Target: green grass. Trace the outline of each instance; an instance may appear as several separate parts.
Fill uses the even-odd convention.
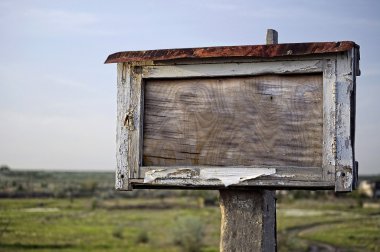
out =
[[[305,251],[312,244],[326,244],[336,248],[344,248],[344,251],[380,251],[380,209],[364,209],[355,205],[351,199],[338,199],[323,202],[306,200],[300,200],[292,204],[280,205],[277,211],[278,236],[281,242],[279,251]]]
[[[129,199],[118,198],[105,200],[88,198],[74,199],[0,199],[0,251],[61,251],[65,252],[94,251],[181,251],[181,247],[175,244],[174,237],[182,220],[188,218],[199,219],[202,224],[204,231],[202,252],[219,251],[220,213],[218,206],[208,207],[200,207],[198,197],[180,197],[178,198],[144,199],[143,198]],[[354,205],[355,201],[340,199],[333,201],[324,201],[298,200],[291,203],[278,204],[277,215],[279,248],[279,252],[292,251],[307,251],[312,244],[328,244],[337,248],[344,248],[348,251],[380,251],[380,209],[364,209]]]
[[[315,229],[307,230],[300,232],[299,236],[310,240],[328,243],[337,246],[342,246],[353,249],[357,251],[361,250],[366,251],[380,251],[380,215],[375,216],[368,216],[360,218],[346,218],[343,222],[322,225]]]
[[[7,251],[126,251],[179,251],[178,247],[174,245],[171,229],[179,217],[186,216],[195,216],[201,219],[206,226],[207,232],[203,251],[217,251],[219,242],[219,230],[214,230],[219,224],[219,208],[178,208],[149,210],[145,209],[114,209],[108,201],[106,207],[91,209],[91,199],[82,199],[71,202],[67,200],[31,200],[26,200],[0,200],[0,251]],[[137,242],[142,232],[146,232],[149,237],[148,242]],[[119,199],[113,203],[126,205],[137,203],[127,199],[123,200]]]

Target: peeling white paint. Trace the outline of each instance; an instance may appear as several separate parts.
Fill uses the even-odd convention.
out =
[[[351,173],[346,173],[346,175],[344,181],[344,188],[351,188],[352,182],[353,177]]]
[[[227,187],[230,185],[254,179],[258,177],[271,175],[276,173],[276,169],[272,168],[241,168],[237,167],[232,169],[208,168],[190,168],[174,169],[176,168],[168,169],[156,169],[145,172],[144,183],[151,183],[158,179],[164,179],[168,180],[173,179],[190,179],[213,180],[217,180],[221,181],[224,186]]]
[[[274,174],[273,177],[286,178],[292,178],[296,176],[293,174]]]
[[[152,170],[145,173],[144,182],[145,183],[150,183],[154,181],[155,181],[155,180],[157,177],[155,175],[156,172],[159,172],[164,170],[165,169],[161,169],[159,170]]]
[[[224,185],[226,187],[233,184],[237,184],[244,181],[254,179],[261,176],[266,176],[271,175],[276,173],[276,169],[272,168],[259,168],[255,169],[249,168],[235,168],[228,171],[218,168],[211,168],[207,169],[200,169],[200,177],[207,179],[217,179],[221,181]]]

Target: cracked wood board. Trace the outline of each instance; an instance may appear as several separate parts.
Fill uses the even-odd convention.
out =
[[[175,80],[150,80],[145,82],[144,106],[145,110],[144,121],[143,166],[170,166],[185,165],[232,166],[236,165],[245,166],[259,165],[270,166],[279,166],[320,167],[322,163],[322,74],[312,75],[270,75],[245,77]]]

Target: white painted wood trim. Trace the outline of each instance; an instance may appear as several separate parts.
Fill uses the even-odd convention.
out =
[[[219,180],[226,188],[230,185],[238,184],[244,181],[254,179],[258,177],[271,175],[276,173],[276,169],[272,168],[258,168],[254,169],[246,168],[236,168],[229,170],[222,169],[217,167],[209,167],[201,169],[198,170],[193,168],[189,169],[189,168],[154,169],[146,172],[144,178],[144,183],[151,183],[161,179],[193,179],[204,180],[207,184],[207,181]]]
[[[117,164],[115,186],[116,190],[129,190],[129,179],[130,177],[129,170],[130,172],[127,156],[129,152],[129,131],[124,125],[125,116],[128,109],[130,105],[130,84],[131,86],[130,77],[130,66],[125,63],[117,63],[117,107],[116,146],[116,158]]]
[[[323,176],[323,180],[328,181],[335,181],[336,145],[336,81],[336,58],[332,58],[334,59],[324,60],[323,79],[323,153],[322,162]]]
[[[333,189],[335,185],[334,181],[308,180],[302,180],[292,179],[284,180],[281,178],[276,178],[269,176],[264,176],[249,180],[245,180],[238,183],[229,185],[227,188],[231,187],[236,187],[247,188],[256,187],[279,188],[287,189],[292,188],[298,188],[303,189],[307,188],[314,189],[318,188],[321,189]],[[205,180],[197,178],[161,178],[149,183],[144,183],[144,179],[131,179],[130,183],[133,188],[190,188],[223,189],[227,187],[222,181],[218,179],[213,179]]]
[[[142,133],[143,129],[143,98],[143,86],[141,72],[141,67],[131,67],[131,89],[129,111],[131,111],[133,115],[133,129],[129,129],[130,137],[129,150],[127,158],[130,169],[130,177],[134,178],[138,177],[139,172],[139,168],[141,164],[142,152],[142,145],[143,137]]]
[[[211,64],[183,65],[171,65],[149,66],[143,67],[143,71],[142,78],[176,78],[199,77],[235,76],[250,75],[275,74],[284,74],[309,73],[322,72],[322,60],[306,60],[304,61],[280,61],[264,62],[242,63]]]
[[[357,69],[353,69],[354,62],[353,57],[353,51],[349,51],[346,53],[337,55],[337,70],[336,93],[336,125],[337,123],[336,132],[336,144],[337,148],[336,157],[336,176],[335,191],[339,192],[352,191],[354,165],[354,161],[351,134],[351,95],[353,91],[354,81],[354,75]]]
[[[169,179],[170,180],[182,181],[183,184],[196,182],[196,185],[211,186],[215,186],[244,185],[248,186],[252,184],[259,184],[258,180],[263,181],[276,181],[276,184],[288,185],[290,183],[294,185],[302,186],[303,183],[308,182],[314,183],[319,182],[326,184],[322,179],[322,171],[320,167],[280,167],[250,166],[223,167],[209,166],[178,166],[172,167],[144,166],[146,167],[140,167],[145,186],[146,185],[165,185]],[[334,185],[334,180],[328,182],[332,185]]]

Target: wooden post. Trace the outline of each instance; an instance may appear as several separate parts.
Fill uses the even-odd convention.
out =
[[[278,44],[278,32],[275,30],[271,29],[267,29],[266,44]]]
[[[276,251],[276,223],[275,214],[276,210],[275,199],[275,191],[267,190],[220,190],[221,226],[221,230],[220,251],[227,252],[247,252],[256,251],[271,252]]]
[[[221,226],[220,252],[249,252],[253,251],[264,252],[270,252],[277,251],[276,232],[276,207],[275,190],[220,190]],[[266,38],[267,44],[278,44],[278,34],[276,30],[268,29]]]

